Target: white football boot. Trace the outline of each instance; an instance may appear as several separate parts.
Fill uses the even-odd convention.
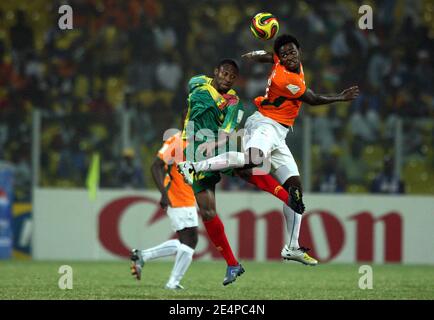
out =
[[[179,173],[184,176],[184,180],[187,184],[192,185],[194,180],[195,170],[191,162],[189,161],[184,161],[186,162],[181,162],[177,164],[177,168]]]
[[[303,247],[296,248],[292,248],[290,247],[286,244],[282,250],[281,253],[282,258],[286,260],[291,260],[296,261],[302,263],[306,265],[315,266],[318,264],[318,261],[307,254],[308,249]]]
[[[165,287],[165,289],[170,290],[184,290],[184,287],[178,283],[177,284],[173,283],[167,283]]]

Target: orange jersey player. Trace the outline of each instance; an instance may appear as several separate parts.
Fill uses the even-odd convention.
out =
[[[294,123],[303,102],[313,105],[327,104],[339,101],[349,101],[357,98],[359,91],[357,86],[346,89],[342,93],[333,95],[325,95],[317,94],[307,87],[305,83],[299,41],[291,35],[281,35],[274,41],[274,54],[262,50],[250,52],[242,56],[257,62],[266,63],[272,63],[272,68],[265,94],[254,99],[258,110],[247,119],[243,139],[245,151],[243,155],[230,154],[222,154],[216,157],[197,162],[186,162],[184,172],[190,172],[194,173],[237,168],[242,169],[262,167],[261,172],[268,171],[288,191],[290,198],[288,205],[284,204],[283,210],[286,221],[289,241],[281,251],[282,258],[296,261],[310,265],[316,265],[317,261],[308,255],[305,248],[299,246],[298,240],[301,223],[301,218],[305,208],[302,198],[302,189],[299,171],[293,156],[285,142],[289,129]],[[258,174],[258,170],[252,170]]]
[[[141,250],[133,249],[131,257],[132,263],[131,269],[134,276],[140,280],[143,267],[146,262],[158,258],[172,255],[176,255],[175,262],[169,279],[166,285],[166,289],[183,289],[180,282],[191,263],[198,238],[198,218],[194,194],[192,188],[184,182],[183,178],[178,172],[175,164],[183,159],[183,151],[185,147],[185,141],[181,139],[181,131],[171,137],[163,144],[156,157],[151,168],[153,178],[161,194],[160,204],[163,209],[167,209],[167,213],[171,221],[172,229],[177,233],[179,240],[175,239],[169,240],[152,248]]]
[[[273,58],[274,65],[270,76],[268,80],[268,84],[265,95],[255,98],[254,102],[261,114],[277,122],[286,126],[292,126],[296,117],[297,117],[302,103],[298,98],[305,94],[306,88],[303,69],[300,62],[300,72],[298,73],[288,71],[280,62],[278,56],[274,53]]]
[[[159,151],[157,156],[163,163],[157,161],[157,165],[160,164],[160,167],[164,162],[164,165],[166,174],[164,180],[164,187],[166,191],[168,200],[163,200],[166,196],[163,191],[162,196],[162,200],[160,204],[164,207],[170,203],[170,207],[174,208],[187,207],[195,207],[195,197],[191,186],[185,183],[182,175],[178,171],[176,165],[179,162],[183,161],[184,156],[184,152],[187,142],[181,138],[182,133],[180,132],[167,139]]]

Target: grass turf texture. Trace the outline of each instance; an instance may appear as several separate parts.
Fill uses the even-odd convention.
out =
[[[285,300],[304,299],[434,299],[434,266],[373,265],[373,290],[361,290],[358,285],[361,274],[359,274],[359,265],[325,264],[310,268],[294,262],[243,262],[246,272],[236,282],[224,287],[222,283],[226,267],[224,261],[212,262],[193,262],[182,282],[186,290],[173,292],[164,288],[174,262],[151,262],[145,265],[141,281],[136,280],[130,275],[129,261],[119,262],[77,262],[73,261],[45,262],[23,261],[0,261],[0,299],[180,299],[217,299],[226,300],[231,299],[268,300],[281,299]],[[73,269],[73,290],[59,290],[58,281],[61,276],[58,272],[60,265],[70,265]]]

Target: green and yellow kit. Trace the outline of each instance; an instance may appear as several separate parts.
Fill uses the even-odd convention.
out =
[[[203,75],[192,77],[189,83],[188,110],[184,125],[183,138],[189,142],[186,151],[187,160],[192,161],[204,160],[202,159],[197,159],[196,151],[198,146],[203,143],[209,141],[216,141],[220,130],[228,134],[238,129],[243,117],[244,109],[242,104],[239,99],[237,103],[228,105],[226,100],[211,84],[213,79]],[[200,172],[195,178],[193,189],[195,193],[199,192],[212,187],[220,181],[220,172]],[[226,93],[232,95],[237,96],[235,90],[231,89]],[[231,175],[233,170],[226,170],[222,173]]]

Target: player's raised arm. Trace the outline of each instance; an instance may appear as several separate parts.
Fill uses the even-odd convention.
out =
[[[331,95],[323,95],[314,93],[311,89],[306,89],[305,93],[299,98],[302,101],[307,103],[311,105],[320,105],[329,104],[334,102],[349,101],[353,100],[357,98],[359,94],[359,90],[358,86],[353,86],[347,89],[346,89],[339,94]]]
[[[253,51],[243,54],[242,57],[245,58],[252,60],[256,62],[265,63],[274,63],[273,56],[273,54],[264,50],[256,50],[258,51]]]

